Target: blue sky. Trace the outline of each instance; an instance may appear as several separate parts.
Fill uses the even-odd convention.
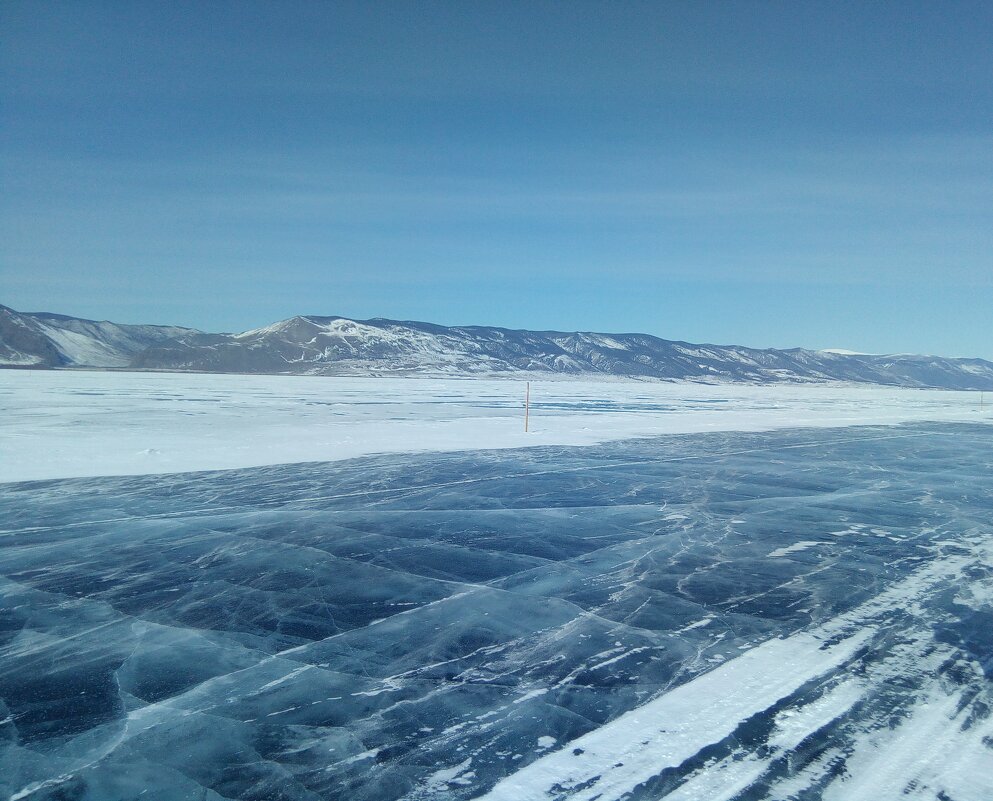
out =
[[[242,330],[302,312],[572,330],[643,331],[674,339],[780,347],[836,347],[873,352],[906,351],[993,357],[993,5],[981,2],[709,2],[55,3],[6,1],[0,5],[0,181],[0,302],[25,311],[47,310],[116,321],[186,324],[210,330]]]

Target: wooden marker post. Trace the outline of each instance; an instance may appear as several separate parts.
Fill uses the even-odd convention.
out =
[[[526,382],[526,386],[525,409],[525,413],[524,430],[526,434],[528,432],[529,424],[529,402],[530,386],[530,382]]]

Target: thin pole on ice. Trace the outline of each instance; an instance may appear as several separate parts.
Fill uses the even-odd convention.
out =
[[[524,430],[527,434],[529,425],[529,402],[530,386],[530,382],[526,382],[525,410]]]

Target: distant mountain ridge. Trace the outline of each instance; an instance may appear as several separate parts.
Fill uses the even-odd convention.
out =
[[[50,313],[20,313],[0,304],[0,366],[17,367],[60,367],[81,366],[104,367],[128,367],[136,355],[150,346],[169,340],[175,340],[198,332],[189,328],[166,326],[117,324],[106,321],[95,321]]]
[[[738,346],[698,345],[648,335],[516,330],[481,326],[444,326],[419,322],[378,319],[358,321],[340,317],[299,316],[238,334],[212,334],[181,327],[129,325],[93,321],[46,313],[21,313],[0,305],[0,367],[95,367],[198,372],[334,375],[482,375],[541,372],[580,375],[604,375],[712,382],[744,382],[751,383],[844,381],[898,386],[982,390],[993,390],[993,363],[985,360],[906,355],[872,355],[800,349],[757,349]]]

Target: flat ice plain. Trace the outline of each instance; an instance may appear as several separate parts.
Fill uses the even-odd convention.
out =
[[[990,403],[980,410],[980,393],[848,385],[718,385],[621,380],[585,381],[540,377],[532,383],[530,433],[523,433],[524,380],[367,378],[0,370],[0,482],[105,475],[128,475],[237,468],[296,462],[341,460],[375,453],[445,451],[551,445],[584,445],[659,434],[773,430],[783,428],[891,424],[924,420],[965,422],[990,419]]]
[[[628,382],[534,383],[534,435],[522,433],[520,382],[6,372],[0,374],[4,476],[0,489],[0,799],[340,799],[349,801],[619,799],[926,799],[984,801],[993,797],[993,431],[974,394],[846,387],[744,387]],[[201,466],[244,468],[182,473]]]

